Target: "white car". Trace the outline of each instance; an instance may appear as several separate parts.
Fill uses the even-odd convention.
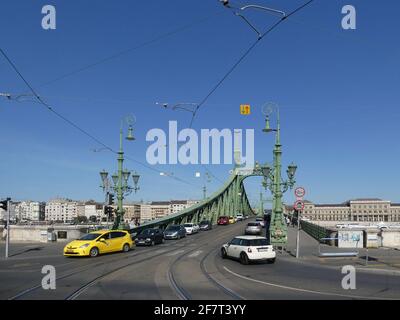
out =
[[[272,245],[269,245],[268,239],[264,237],[256,236],[237,236],[228,243],[223,245],[221,249],[221,255],[223,259],[230,257],[230,258],[239,259],[242,264],[247,264],[252,261],[267,261],[274,264],[276,257],[276,253],[274,250]]]
[[[196,233],[199,231],[199,227],[196,225],[192,223],[186,223],[183,225],[186,231],[186,234],[189,235]]]
[[[240,221],[244,220],[244,218],[243,214],[237,214],[236,216],[236,220],[239,221]]]
[[[263,218],[257,217],[259,218],[256,218],[255,222],[259,223],[263,229],[265,226],[265,222]]]

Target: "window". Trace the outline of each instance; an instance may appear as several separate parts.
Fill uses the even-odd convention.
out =
[[[92,233],[88,234],[80,238],[80,240],[93,240],[97,238],[100,234],[96,233]]]
[[[116,238],[124,237],[126,234],[125,232],[121,232],[115,231],[117,232],[111,232],[111,239]]]
[[[235,238],[229,243],[232,245],[239,245],[241,239],[237,238]]]
[[[248,245],[253,246],[262,246],[269,245],[268,239],[254,239],[256,240],[252,240],[248,241],[251,243]]]
[[[99,240],[101,239],[108,240],[110,237],[110,233],[106,233],[102,235]]]

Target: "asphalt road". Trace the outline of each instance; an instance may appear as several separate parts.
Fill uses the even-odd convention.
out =
[[[138,247],[128,253],[118,253],[105,255],[95,258],[66,258],[61,255],[63,244],[52,244],[21,246],[9,260],[0,259],[0,299],[147,299],[236,299],[387,299],[400,299],[400,275],[356,271],[356,290],[344,290],[341,285],[344,275],[339,268],[328,266],[299,262],[286,252],[279,254],[275,264],[261,264],[242,265],[236,261],[220,258],[219,251],[221,244],[228,241],[234,236],[243,233],[245,222],[240,222],[230,226],[216,226],[212,230],[188,236],[184,239],[167,241],[163,244],[152,247]],[[56,290],[44,290],[41,286],[43,265],[53,265],[56,269]]]

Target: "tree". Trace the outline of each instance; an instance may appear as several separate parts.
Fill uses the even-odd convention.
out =
[[[93,215],[89,217],[89,221],[92,222],[97,222],[97,217]]]

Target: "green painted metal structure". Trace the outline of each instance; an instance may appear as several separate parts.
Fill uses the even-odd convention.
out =
[[[175,214],[169,215],[165,217],[147,222],[138,227],[131,229],[131,233],[138,233],[144,229],[151,228],[160,228],[164,229],[169,225],[190,222],[198,223],[202,220],[210,220],[214,225],[217,221],[218,217],[223,216],[235,216],[239,213],[246,215],[255,215],[249,202],[244,186],[243,180],[251,176],[262,176],[262,169],[257,163],[254,169],[235,168],[231,173],[229,180],[217,191],[209,197],[194,205]]]

